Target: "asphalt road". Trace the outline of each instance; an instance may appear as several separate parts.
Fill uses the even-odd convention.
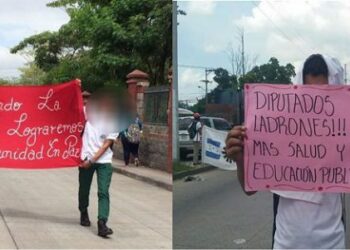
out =
[[[200,181],[184,182],[184,180],[179,180],[174,182],[173,219],[173,243],[174,248],[208,248],[212,249],[237,248],[271,248],[273,211],[272,213],[272,194],[267,192],[261,192],[249,197],[243,193],[236,177],[236,172],[218,170],[214,170],[198,175],[204,180]]]

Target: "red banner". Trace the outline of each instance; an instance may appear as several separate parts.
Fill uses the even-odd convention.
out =
[[[84,129],[84,121],[83,104],[80,86],[78,79],[70,82],[60,84],[40,86],[0,86],[0,168],[16,168],[33,169],[48,168],[71,167],[77,166],[80,162],[81,144],[81,135]]]

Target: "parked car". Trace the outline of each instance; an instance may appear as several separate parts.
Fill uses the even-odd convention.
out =
[[[193,119],[193,116],[188,116],[184,117],[179,117],[179,144],[180,158],[184,159],[186,158],[188,154],[193,152],[193,145],[192,141],[189,136],[188,129]],[[204,125],[218,130],[227,131],[231,129],[231,125],[230,124],[226,119],[215,117],[208,117],[204,116],[200,118],[202,123],[204,127]]]
[[[178,113],[179,117],[189,116],[193,115],[193,112],[190,110],[182,108],[178,108]]]

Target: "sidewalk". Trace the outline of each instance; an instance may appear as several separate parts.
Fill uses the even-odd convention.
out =
[[[125,249],[158,249],[162,248],[171,249],[172,245],[172,193],[160,188],[133,179],[119,174],[113,174],[110,190],[111,201],[110,216],[108,223],[115,233],[107,240],[97,236],[97,198],[96,175],[92,183],[89,211],[92,223],[91,227],[83,227],[79,225],[78,194],[78,170],[74,168],[66,169],[40,170],[9,170],[1,169],[0,181],[1,185],[0,192],[0,249]]]
[[[114,158],[112,164],[114,168],[115,172],[119,173],[126,176],[151,184],[165,189],[171,191],[172,191],[172,185],[173,180],[172,178],[172,174],[156,169],[154,169],[142,166],[137,167],[132,164],[131,164],[127,167],[125,167],[124,162],[120,160]]]

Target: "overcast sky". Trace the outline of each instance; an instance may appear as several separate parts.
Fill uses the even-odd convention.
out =
[[[276,1],[270,0],[261,2],[241,1],[211,1],[193,1],[179,2],[179,7],[187,12],[186,16],[179,16],[178,37],[178,61],[180,65],[190,65],[210,67],[222,67],[230,69],[229,62],[225,51],[229,43],[238,46],[235,35],[237,25],[245,28],[246,53],[258,56],[257,64],[265,63],[271,56],[277,57],[281,63],[290,62],[297,66],[311,53],[325,53],[336,57],[344,64],[350,64],[349,46],[350,42],[350,1],[299,1],[295,0],[287,1]],[[56,30],[69,20],[67,15],[63,9],[49,8],[45,6],[51,0],[0,0],[0,77],[12,77],[18,75],[17,68],[24,65],[25,60],[22,56],[10,54],[8,49],[18,44],[23,38],[48,30]],[[204,70],[179,67],[179,89],[180,99],[194,99],[204,95],[204,90],[199,88],[200,80],[204,78]],[[210,88],[216,86],[212,83]]]
[[[313,53],[327,54],[338,58],[342,64],[347,64],[350,69],[350,52],[349,48],[350,40],[350,1],[304,1],[300,0],[282,1],[269,0],[260,2],[242,1],[187,1],[178,3],[180,9],[186,11],[188,15],[179,17],[178,36],[178,61],[180,65],[189,65],[211,67],[223,67],[230,70],[230,66],[226,51],[229,43],[238,46],[235,34],[238,26],[244,28],[245,33],[246,53],[258,56],[257,64],[266,63],[269,58],[274,56],[283,64],[289,62],[298,67],[307,56]],[[193,100],[204,95],[204,90],[199,88],[200,80],[204,78],[204,70],[185,67],[179,67],[179,100]],[[211,89],[216,85],[211,84]]]
[[[7,78],[18,76],[17,68],[22,66],[26,61],[22,56],[10,54],[9,49],[17,44],[26,37],[48,30],[57,30],[64,23],[68,22],[69,18],[63,9],[45,7],[50,0],[0,0],[0,77]]]

